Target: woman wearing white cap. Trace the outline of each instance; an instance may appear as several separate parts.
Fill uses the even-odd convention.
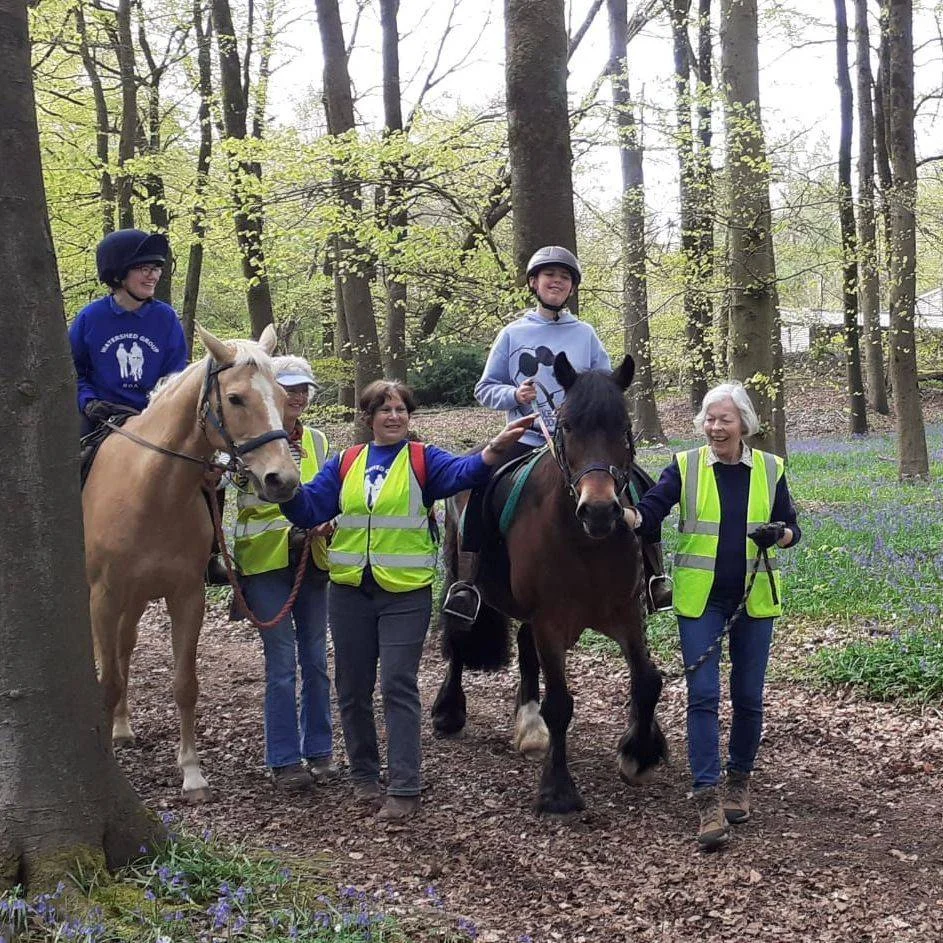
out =
[[[332,758],[332,733],[330,703],[330,682],[327,669],[326,622],[327,550],[324,527],[316,529],[306,573],[292,610],[274,627],[261,631],[265,659],[266,689],[264,706],[266,762],[276,788],[289,793],[301,793],[338,772]],[[247,604],[261,621],[269,621],[281,610],[290,595],[307,532],[291,525],[277,505],[260,502],[252,493],[239,492],[234,555]],[[312,480],[327,459],[328,444],[323,432],[303,425],[300,420],[316,384],[312,369],[303,357],[285,356],[275,358],[276,378],[287,394],[283,425],[289,436],[289,446],[300,469],[302,483]],[[300,703],[296,697],[298,667],[301,675]]]

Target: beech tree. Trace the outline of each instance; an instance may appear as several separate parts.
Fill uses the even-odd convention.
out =
[[[761,422],[761,433],[754,439],[758,447],[785,455],[785,437],[781,409],[776,409],[777,399],[782,397],[781,354],[769,193],[769,168],[761,119],[759,92],[757,0],[722,0],[720,33],[725,103],[725,126],[728,180],[729,298],[727,351],[731,377],[745,383]],[[779,364],[773,352],[779,347]]]
[[[0,309],[5,354],[0,360],[0,419],[5,430],[0,486],[9,500],[0,521],[0,644],[0,688],[4,733],[0,740],[0,891],[21,883],[36,891],[48,889],[75,870],[77,859],[89,872],[101,865],[120,866],[139,853],[139,847],[156,836],[160,828],[140,803],[114,760],[93,664],[84,561],[77,453],[78,430],[74,378],[45,200],[31,71],[26,4],[19,0],[0,0],[0,113],[4,118],[0,141],[0,226],[6,235],[0,242],[0,276],[4,285]]]
[[[839,120],[840,124],[838,167],[838,200],[842,248],[843,300],[844,328],[843,335],[847,390],[849,398],[849,431],[853,434],[866,434],[868,429],[860,356],[858,316],[858,251],[851,178],[851,161],[853,122],[853,97],[848,60],[848,30],[845,0],[834,0],[836,17],[837,78],[840,96]]]
[[[929,475],[929,462],[917,373],[916,340],[914,328],[915,312],[916,219],[917,175],[914,134],[914,94],[912,12],[912,0],[884,0],[883,21],[888,63],[888,140],[893,178],[889,202],[891,232],[890,249],[890,315],[891,323],[890,356],[899,446],[898,467],[900,479],[926,479]]]
[[[506,97],[508,116],[508,136],[513,216],[515,271],[523,276],[529,256],[542,245],[561,245],[575,252],[577,248],[573,205],[572,160],[566,80],[567,74],[567,37],[563,0],[505,0]]]

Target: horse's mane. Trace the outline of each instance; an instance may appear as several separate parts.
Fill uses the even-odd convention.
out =
[[[608,370],[590,370],[579,374],[576,380],[567,392],[561,411],[561,416],[571,428],[579,430],[597,430],[610,431],[615,435],[623,435],[626,431],[630,420],[624,394]]]
[[[249,340],[228,340],[225,344],[235,353],[233,366],[249,365],[255,366],[269,379],[274,380],[274,369],[272,359],[265,353],[257,342]],[[159,397],[175,388],[196,371],[205,371],[209,355],[198,361],[195,361],[182,371],[162,378],[156,385],[149,395],[149,403],[153,402]]]

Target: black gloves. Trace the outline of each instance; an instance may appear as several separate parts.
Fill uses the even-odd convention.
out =
[[[307,533],[306,529],[296,526],[292,526],[289,531],[288,540],[288,554],[289,566],[293,567],[297,567],[301,560]]]
[[[94,399],[87,402],[84,408],[84,413],[87,418],[94,422],[102,422],[114,416],[120,415],[126,418],[129,415],[133,415],[139,412],[132,407],[103,400]]]
[[[772,523],[761,524],[752,531],[748,533],[748,537],[761,549],[768,549],[778,542],[785,535],[786,525],[782,522],[770,522]]]

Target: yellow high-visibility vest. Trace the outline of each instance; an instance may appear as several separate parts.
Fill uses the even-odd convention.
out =
[[[714,579],[720,523],[720,500],[713,469],[707,463],[709,446],[676,454],[681,477],[679,539],[674,561],[674,609],[680,615],[695,618],[703,615]],[[749,491],[747,521],[744,537],[748,578],[760,549],[745,535],[758,526],[770,521],[777,483],[784,473],[784,463],[780,457],[754,449]],[[760,561],[758,574],[747,601],[747,611],[750,616],[760,618],[781,615],[781,580],[775,546],[768,550],[769,565],[779,602],[774,601],[765,564]]]
[[[394,459],[372,507],[368,507],[365,491],[365,477],[368,448],[363,448],[343,480],[339,500],[341,512],[328,554],[331,581],[343,585],[360,586],[365,568],[369,563],[374,578],[381,587],[391,592],[404,592],[432,585],[435,570],[436,549],[430,533],[427,512],[422,499],[422,489],[411,464],[409,449],[405,444]]]
[[[237,501],[237,515],[234,545],[234,559],[242,575],[253,575],[288,567],[288,536],[292,525],[283,515],[278,504],[264,502],[252,492],[239,491]],[[302,455],[300,466],[300,477],[302,484],[311,481],[324,465],[328,449],[327,438],[319,431],[304,426],[301,439]],[[320,570],[328,570],[327,544],[324,538],[316,537],[310,542],[313,561]]]

